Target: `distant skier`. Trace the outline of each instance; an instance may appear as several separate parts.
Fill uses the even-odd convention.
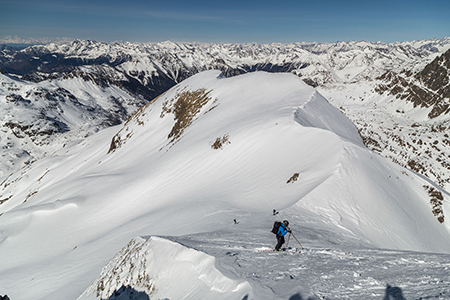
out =
[[[289,232],[290,233],[291,231],[289,227],[289,222],[286,220],[284,220],[280,225],[276,234],[277,242],[274,251],[280,251],[280,250],[282,246],[285,242],[284,236]]]

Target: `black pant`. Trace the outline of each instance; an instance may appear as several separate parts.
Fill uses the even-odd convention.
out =
[[[284,236],[277,235],[276,238],[277,236],[277,244],[275,248],[276,250],[280,250],[282,246],[285,242]]]

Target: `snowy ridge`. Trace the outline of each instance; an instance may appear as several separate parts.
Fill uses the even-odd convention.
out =
[[[250,285],[246,282],[239,282],[239,280],[233,280],[223,275],[215,266],[215,258],[203,253],[183,246],[168,240],[156,237],[152,237],[146,240],[142,238],[136,238],[130,241],[105,267],[99,277],[78,299],[117,299],[138,298],[138,295],[128,295],[130,288],[137,292],[144,293],[152,299],[238,299],[253,298]]]
[[[392,163],[365,148],[354,125],[314,89],[292,74],[272,74],[261,72],[226,78],[217,71],[208,71],[190,77],[141,109],[124,125],[104,130],[82,141],[69,146],[11,175],[0,184],[1,199],[6,199],[0,206],[0,283],[8,295],[17,299],[75,299],[98,278],[102,268],[132,239],[138,236],[171,236],[175,239],[194,235],[219,237],[231,231],[231,236],[242,234],[262,246],[271,247],[273,236],[268,232],[273,222],[272,209],[280,211],[279,217],[290,219],[295,232],[309,232],[307,248],[317,242],[317,236],[326,238],[320,245],[394,249],[446,253],[450,248],[449,205],[448,194],[430,181]],[[257,280],[259,272],[251,286],[257,299],[274,299],[279,292],[263,293],[273,287]],[[232,271],[239,262],[226,260],[223,268]],[[207,239],[197,243],[196,249],[207,246]],[[444,217],[443,223],[433,213],[436,209]],[[120,286],[121,282],[110,286],[108,292]],[[131,275],[124,271],[122,278],[126,281]],[[233,219],[238,219],[239,225],[233,225]],[[240,247],[230,241],[230,247]],[[433,203],[430,195],[437,196]]]

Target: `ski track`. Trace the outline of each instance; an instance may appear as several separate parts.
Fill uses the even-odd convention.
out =
[[[302,240],[301,232],[294,233],[305,249],[302,249],[292,236],[289,241],[289,246],[293,249],[283,252],[266,252],[262,250],[273,248],[276,242],[274,235],[268,231],[258,230],[244,231],[240,235],[233,231],[225,231],[171,238],[174,241],[216,257],[219,267],[231,269],[235,276],[248,280],[253,287],[258,299],[386,299],[450,299],[450,255],[377,249],[345,247],[323,243],[317,240]]]

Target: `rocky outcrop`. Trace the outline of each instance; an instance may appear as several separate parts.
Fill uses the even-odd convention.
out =
[[[376,91],[381,94],[394,95],[396,98],[405,100],[413,103],[415,107],[419,106],[425,108],[431,108],[427,116],[431,119],[450,112],[450,49],[442,55],[436,58],[422,70],[414,74],[410,72],[398,73],[390,71],[377,78],[383,82],[376,87]]]

